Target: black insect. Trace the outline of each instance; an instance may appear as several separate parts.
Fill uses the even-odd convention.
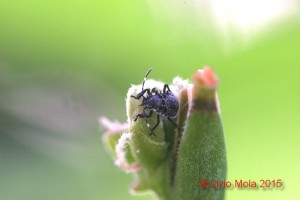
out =
[[[147,77],[150,73],[152,69],[150,68],[146,74],[143,81],[142,86],[142,91],[135,96],[130,96],[135,99],[140,99],[142,96],[143,98],[141,106],[143,107],[143,112],[137,115],[135,119],[133,120],[135,121],[139,118],[144,118],[148,127],[149,127],[151,133],[150,134],[156,136],[154,132],[155,128],[156,129],[160,122],[160,115],[165,116],[179,131],[179,129],[178,125],[171,119],[176,117],[178,111],[179,105],[177,98],[174,95],[171,91],[168,85],[169,84],[164,84],[163,90],[159,92],[156,88],[148,89],[144,89],[144,85]],[[157,121],[156,125],[152,128],[150,126],[146,118],[148,118],[152,117],[153,112],[157,112]],[[145,93],[147,93],[148,97],[144,97]],[[145,111],[149,109],[148,113]]]

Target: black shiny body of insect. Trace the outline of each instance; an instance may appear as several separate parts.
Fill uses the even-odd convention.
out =
[[[160,116],[164,116],[178,129],[179,129],[177,125],[173,120],[172,122],[172,118],[176,118],[179,106],[178,100],[172,92],[167,84],[165,84],[163,90],[159,92],[156,88],[148,89],[144,89],[144,84],[146,80],[146,78],[151,71],[153,69],[149,69],[144,79],[142,86],[142,91],[135,96],[132,95],[131,97],[137,99],[143,98],[141,106],[143,107],[143,112],[137,115],[135,119],[133,120],[135,121],[139,118],[144,118],[148,127],[149,127],[150,131],[150,135],[155,135],[154,131],[159,124],[160,122]],[[154,111],[155,112],[157,113],[157,121],[156,125],[152,128],[150,126],[147,120],[147,118],[153,117],[152,116]],[[147,95],[147,97],[144,96],[145,92]]]
[[[164,93],[162,92],[157,92],[155,93],[150,95],[146,98],[143,99],[142,104],[143,108],[148,108],[161,115],[172,118],[175,118],[177,114],[179,105],[178,102],[177,98],[175,97],[173,93],[169,92]]]

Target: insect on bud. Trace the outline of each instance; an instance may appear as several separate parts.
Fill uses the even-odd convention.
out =
[[[226,174],[226,153],[224,137],[221,119],[219,111],[216,91],[218,84],[218,79],[212,68],[205,66],[203,70],[198,70],[192,77],[192,82],[176,77],[171,85],[161,82],[147,79],[152,69],[148,70],[140,85],[132,85],[128,91],[126,101],[127,123],[122,124],[116,121],[112,122],[105,118],[98,120],[107,129],[103,136],[104,142],[114,154],[115,164],[123,170],[134,175],[134,182],[131,187],[130,192],[135,193],[150,191],[156,199],[170,199],[174,200],[197,199],[224,200],[224,190],[205,190],[198,187],[198,181],[203,179],[218,180],[225,180]]]

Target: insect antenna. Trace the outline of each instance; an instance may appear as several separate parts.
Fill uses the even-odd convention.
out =
[[[147,72],[144,78],[142,85],[142,91],[144,90],[144,86],[146,79],[147,81],[147,76],[149,75],[152,70],[152,68],[150,68]]]

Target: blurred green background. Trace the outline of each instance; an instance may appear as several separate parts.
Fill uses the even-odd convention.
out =
[[[227,199],[299,199],[300,133],[300,79],[300,24],[299,15],[295,14],[276,19],[260,30],[251,29],[254,36],[250,37],[231,24],[227,33],[215,22],[209,6],[194,4],[189,1],[175,1],[169,2],[132,0],[132,1],[89,1],[77,0],[57,1],[39,0],[23,1],[0,1],[0,199],[11,200],[70,199],[74,200],[121,199],[151,199],[150,195],[134,197],[129,194],[128,189],[132,181],[131,175],[124,173],[114,165],[113,161],[104,149],[101,139],[102,128],[98,126],[97,117],[104,115],[121,121],[125,121],[125,95],[131,84],[139,84],[149,66],[154,69],[150,77],[169,83],[177,75],[188,79],[197,69],[207,65],[214,67],[220,80],[219,94],[228,155],[228,181],[240,180],[283,179],[284,189],[256,190],[243,190],[235,189],[227,190]]]

